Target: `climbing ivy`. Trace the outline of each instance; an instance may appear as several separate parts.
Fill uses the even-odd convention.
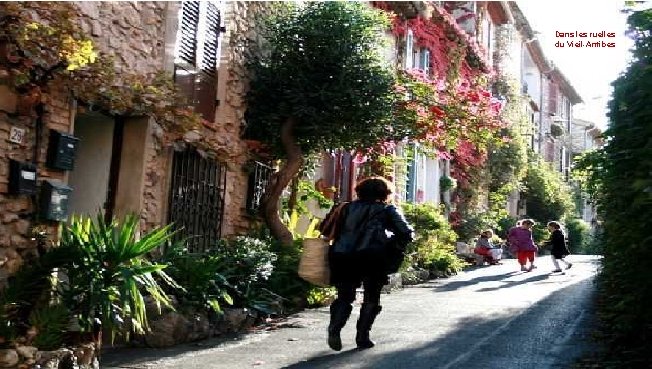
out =
[[[8,86],[28,102],[28,109],[19,113],[34,114],[33,108],[41,102],[42,96],[50,87],[61,88],[71,92],[74,97],[91,107],[113,115],[134,116],[146,115],[154,118],[171,133],[182,134],[189,130],[197,129],[202,120],[200,116],[187,106],[186,100],[176,87],[169,73],[140,74],[123,71],[118,73],[111,57],[99,51],[93,41],[80,27],[80,11],[74,2],[3,2],[0,8],[0,83]]]

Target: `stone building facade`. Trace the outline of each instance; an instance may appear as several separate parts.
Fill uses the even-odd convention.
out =
[[[240,130],[243,125],[248,78],[245,63],[257,41],[256,18],[270,6],[266,3],[244,2],[210,2],[218,27],[219,43],[211,46],[217,49],[213,73],[215,84],[207,91],[200,91],[203,98],[216,103],[199,132],[188,133],[182,142],[166,143],[163,129],[154,119],[146,117],[117,117],[100,112],[73,99],[68,91],[60,91],[54,86],[41,98],[46,108],[41,120],[21,114],[21,99],[0,84],[0,284],[37,250],[32,231],[37,225],[48,232],[50,240],[56,240],[60,222],[43,219],[38,210],[41,195],[17,195],[9,193],[9,160],[36,164],[38,187],[42,187],[45,179],[71,188],[68,199],[69,213],[95,215],[99,211],[110,216],[120,216],[132,212],[140,215],[142,229],[146,230],[173,221],[188,221],[187,214],[192,212],[195,217],[191,222],[203,221],[204,225],[193,230],[201,232],[212,226],[212,239],[246,232],[253,220],[246,211],[249,175],[245,168],[250,159],[245,142],[240,139]],[[118,73],[122,71],[145,74],[164,71],[174,75],[178,64],[174,53],[179,48],[184,7],[207,7],[204,2],[107,2],[79,2],[81,27],[91,36],[97,50],[113,56]],[[73,170],[55,170],[46,165],[51,129],[71,135],[79,140]],[[177,199],[186,196],[174,206],[181,205],[174,220],[170,209],[175,193]],[[175,161],[180,160],[182,151],[186,153],[184,165],[195,165],[195,174]],[[201,173],[211,167],[219,177],[216,181]],[[175,170],[185,176],[181,186],[173,174]],[[191,150],[194,142],[201,142],[203,150]],[[198,32],[206,31],[208,27],[196,24]],[[216,204],[220,208],[216,211],[208,207]],[[186,224],[187,234],[194,231]],[[205,192],[198,192],[201,185]]]

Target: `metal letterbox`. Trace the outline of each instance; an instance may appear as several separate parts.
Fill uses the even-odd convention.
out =
[[[17,195],[24,194],[28,195],[35,194],[37,188],[36,184],[37,174],[37,170],[35,165],[30,163],[16,161],[12,159],[10,162],[9,185],[9,193]]]
[[[40,214],[42,218],[55,221],[64,221],[68,218],[69,198],[72,189],[61,182],[49,180],[43,180],[41,184]]]
[[[79,139],[69,134],[53,130],[50,130],[50,137],[48,149],[47,162],[48,167],[61,170],[72,170],[74,167],[74,161]]]

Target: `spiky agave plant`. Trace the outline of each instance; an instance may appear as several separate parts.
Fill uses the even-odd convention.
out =
[[[140,237],[138,235],[138,217],[132,214],[127,216],[120,222],[115,219],[107,223],[100,214],[95,221],[85,217],[74,217],[68,225],[64,227],[60,243],[60,248],[72,250],[75,255],[64,268],[66,277],[62,285],[62,291],[68,307],[78,316],[81,328],[89,332],[98,318],[111,333],[113,339],[117,333],[122,333],[128,338],[130,332],[143,333],[148,330],[145,295],[151,296],[160,312],[161,305],[172,308],[170,298],[156,280],[160,280],[175,288],[182,288],[163,271],[168,265],[149,262],[145,255],[164,244],[172,235],[169,225],[161,228],[154,229]]]

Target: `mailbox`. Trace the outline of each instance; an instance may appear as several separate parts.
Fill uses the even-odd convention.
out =
[[[62,170],[73,170],[75,155],[79,139],[69,134],[61,132],[55,130],[51,130],[47,156],[47,164],[50,168]]]
[[[20,162],[12,159],[10,162],[9,185],[9,192],[12,194],[18,195],[22,194],[31,195],[36,193],[36,188],[37,169],[35,165],[30,163]]]
[[[72,189],[61,182],[49,180],[43,180],[41,184],[40,214],[42,218],[55,221],[64,221],[68,218],[69,198]]]

